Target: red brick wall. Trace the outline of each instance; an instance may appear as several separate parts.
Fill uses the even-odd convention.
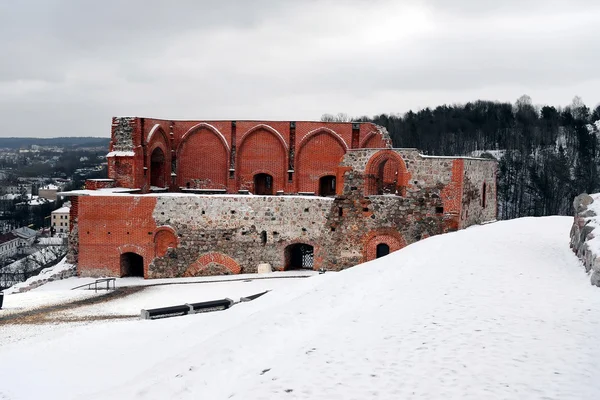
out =
[[[211,188],[222,189],[227,187],[227,183],[229,156],[229,152],[218,133],[210,129],[203,127],[188,134],[180,145],[177,157],[178,161],[177,180],[177,185],[185,188],[188,182],[191,188]]]
[[[338,136],[327,130],[320,130],[304,138],[297,148],[296,163],[296,172],[297,192],[319,192],[319,180],[322,176],[329,175],[336,175],[336,169],[346,151],[347,144]]]
[[[153,149],[159,146],[165,152],[165,179],[170,185],[171,157],[177,157],[176,183],[170,190],[185,187],[188,181],[191,187],[228,189],[228,192],[236,192],[240,189],[247,188],[254,171],[276,174],[275,189],[288,192],[301,191],[316,191],[317,178],[332,171],[331,166],[334,158],[340,156],[340,148],[352,148],[353,123],[323,122],[295,122],[295,143],[290,143],[291,137],[290,121],[237,121],[235,141],[233,137],[232,121],[172,121],[147,118],[134,118],[130,124],[135,155],[131,157],[109,157],[109,177],[115,180],[117,186],[142,189],[145,193],[149,188],[152,175],[150,157]],[[384,148],[391,146],[372,123],[359,123],[357,147]],[[300,143],[307,143],[307,138],[323,128],[331,132],[338,140],[334,142],[321,135],[317,140],[325,140],[324,146],[319,147],[314,143],[308,144],[317,152],[311,152],[313,161],[307,152],[303,155],[299,151]],[[297,151],[292,156],[303,156],[301,163],[297,157],[293,163],[293,182],[288,182],[287,170],[290,166],[290,148]],[[264,132],[276,132],[275,137],[280,137],[283,145],[283,150],[276,146],[272,136],[266,136]],[[229,178],[230,159],[233,149],[236,153],[233,176]],[[272,163],[265,160],[265,154],[274,148],[277,161]],[[119,128],[118,120],[113,119],[113,135]],[[111,142],[110,151],[119,150]],[[242,150],[246,155],[240,157]]]
[[[254,190],[253,183],[253,176],[259,173],[267,173],[273,177],[273,193],[280,190],[285,190],[287,175],[287,150],[282,140],[277,134],[270,130],[263,128],[259,128],[244,135],[238,148],[237,164],[238,166],[238,187],[244,189]]]
[[[120,276],[120,254],[127,252],[134,252],[144,257],[144,270],[146,276],[148,265],[154,257],[154,238],[156,225],[152,215],[156,202],[156,197],[130,196],[83,196],[75,198],[78,205],[78,223],[79,245],[78,274],[83,275],[95,275],[99,271],[112,276]]]

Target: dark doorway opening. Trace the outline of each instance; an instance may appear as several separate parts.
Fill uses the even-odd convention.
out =
[[[376,258],[379,258],[387,255],[391,252],[390,251],[389,245],[388,245],[384,243],[381,243],[377,245],[376,250]]]
[[[286,261],[285,270],[296,269],[314,269],[314,251],[313,246],[306,244],[299,243],[301,244],[294,244],[287,247],[285,251],[285,257]]]
[[[261,173],[254,176],[254,194],[261,195],[273,195],[273,179],[271,175],[265,173]]]
[[[160,148],[156,148],[151,155],[151,169],[150,167],[151,180],[150,184],[153,186],[162,188],[166,186],[165,177],[165,157],[164,153]]]
[[[144,277],[144,268],[143,257],[135,253],[127,252],[120,255],[121,277]]]
[[[319,195],[324,197],[331,196],[335,196],[336,192],[336,180],[335,176],[328,175],[320,178],[319,183]]]

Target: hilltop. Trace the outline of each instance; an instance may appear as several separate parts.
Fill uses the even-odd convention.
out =
[[[461,399],[540,398],[585,399],[599,398],[600,383],[593,374],[600,364],[600,349],[595,344],[600,338],[600,290],[590,285],[581,265],[569,248],[570,217],[543,217],[503,221],[425,239],[392,254],[339,273],[332,272],[303,279],[180,285],[155,287],[124,298],[79,309],[77,316],[137,314],[143,304],[183,302],[251,293],[255,290],[273,289],[255,301],[239,304],[226,311],[151,321],[131,319],[66,322],[44,325],[3,325],[0,398],[91,399],[200,399],[329,399],[420,398]],[[30,294],[52,298],[52,291],[74,286],[80,280],[74,278],[42,286]],[[8,295],[7,306],[26,300],[26,295]]]

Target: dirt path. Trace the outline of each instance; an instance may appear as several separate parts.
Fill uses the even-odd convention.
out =
[[[63,322],[68,322],[89,321],[115,319],[120,319],[137,318],[138,315],[95,316],[77,317],[69,317],[61,316],[60,313],[64,311],[69,311],[77,308],[106,302],[125,297],[139,292],[145,289],[145,286],[121,287],[104,295],[61,304],[54,305],[16,313],[2,317],[0,313],[0,326],[11,324],[37,324]]]

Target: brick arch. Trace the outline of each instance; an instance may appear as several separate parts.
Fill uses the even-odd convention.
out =
[[[266,124],[259,124],[249,129],[246,133],[244,133],[240,142],[240,148],[241,148],[245,140],[252,134],[258,131],[264,130],[269,132],[276,136],[286,151],[288,150],[288,145],[283,137],[279,131],[270,126]]]
[[[330,135],[337,140],[340,144],[347,152],[348,146],[342,137],[333,130],[329,128],[324,127],[320,127],[307,133],[301,140],[298,145],[298,153],[304,145],[316,135],[325,133]]]
[[[166,226],[162,226],[157,228],[154,235],[154,241],[155,257],[163,257],[167,252],[168,248],[177,248],[178,244],[178,239],[176,233],[172,227]]]
[[[206,123],[200,123],[189,129],[183,136],[177,150],[177,186],[204,189],[226,189],[229,164],[230,148],[222,133],[213,126]]]
[[[301,192],[313,192],[318,193],[319,189],[319,180],[322,176],[331,175],[336,176],[336,172],[341,160],[347,152],[348,147],[344,140],[336,133],[330,129],[326,128],[320,128],[310,132],[300,141],[297,152],[295,169],[297,178],[296,181],[296,191]]]
[[[376,251],[377,245],[384,243],[388,245],[390,250],[390,253],[401,249],[407,245],[403,237],[399,232],[392,228],[383,228],[370,231],[363,238],[363,262],[371,261],[376,258]]]
[[[371,131],[364,137],[359,146],[359,148],[381,148],[380,143],[376,140],[379,138],[379,134],[375,131]]]
[[[269,173],[273,178],[273,193],[279,190],[284,190],[285,186],[287,171],[287,145],[280,134],[272,128],[266,125],[261,124],[254,127],[244,134],[238,147],[236,164],[238,171],[238,188],[253,190],[253,182],[254,176],[258,173]]]
[[[169,142],[164,131],[160,125],[156,124],[151,130],[147,138],[146,165],[148,169],[146,175],[146,182],[148,186],[155,185],[164,187],[169,186],[169,181],[171,162],[171,154]],[[153,161],[153,157],[157,149],[161,149],[163,156],[163,160],[158,164]]]
[[[160,124],[155,124],[150,131],[147,138],[146,142],[148,146],[152,146],[154,141],[162,141],[167,147],[171,147],[169,145],[169,141],[166,134],[164,130]]]
[[[364,192],[366,196],[381,194],[381,186],[395,186],[395,192],[401,195],[405,195],[405,190],[409,183],[411,174],[408,171],[405,163],[401,156],[392,150],[381,150],[374,154],[367,163],[365,170]]]
[[[217,264],[224,267],[233,274],[238,274],[242,271],[240,265],[232,258],[222,253],[216,252],[209,252],[199,257],[195,262],[190,265],[183,275],[185,277],[191,277],[201,275],[203,270],[207,268],[211,264]]]
[[[225,148],[226,148],[229,153],[230,147],[224,135],[214,126],[205,122],[201,122],[191,127],[182,137],[180,144],[178,148],[178,152],[182,147],[183,143],[191,136],[195,133],[202,129],[206,129],[211,132],[215,134],[220,140]]]

